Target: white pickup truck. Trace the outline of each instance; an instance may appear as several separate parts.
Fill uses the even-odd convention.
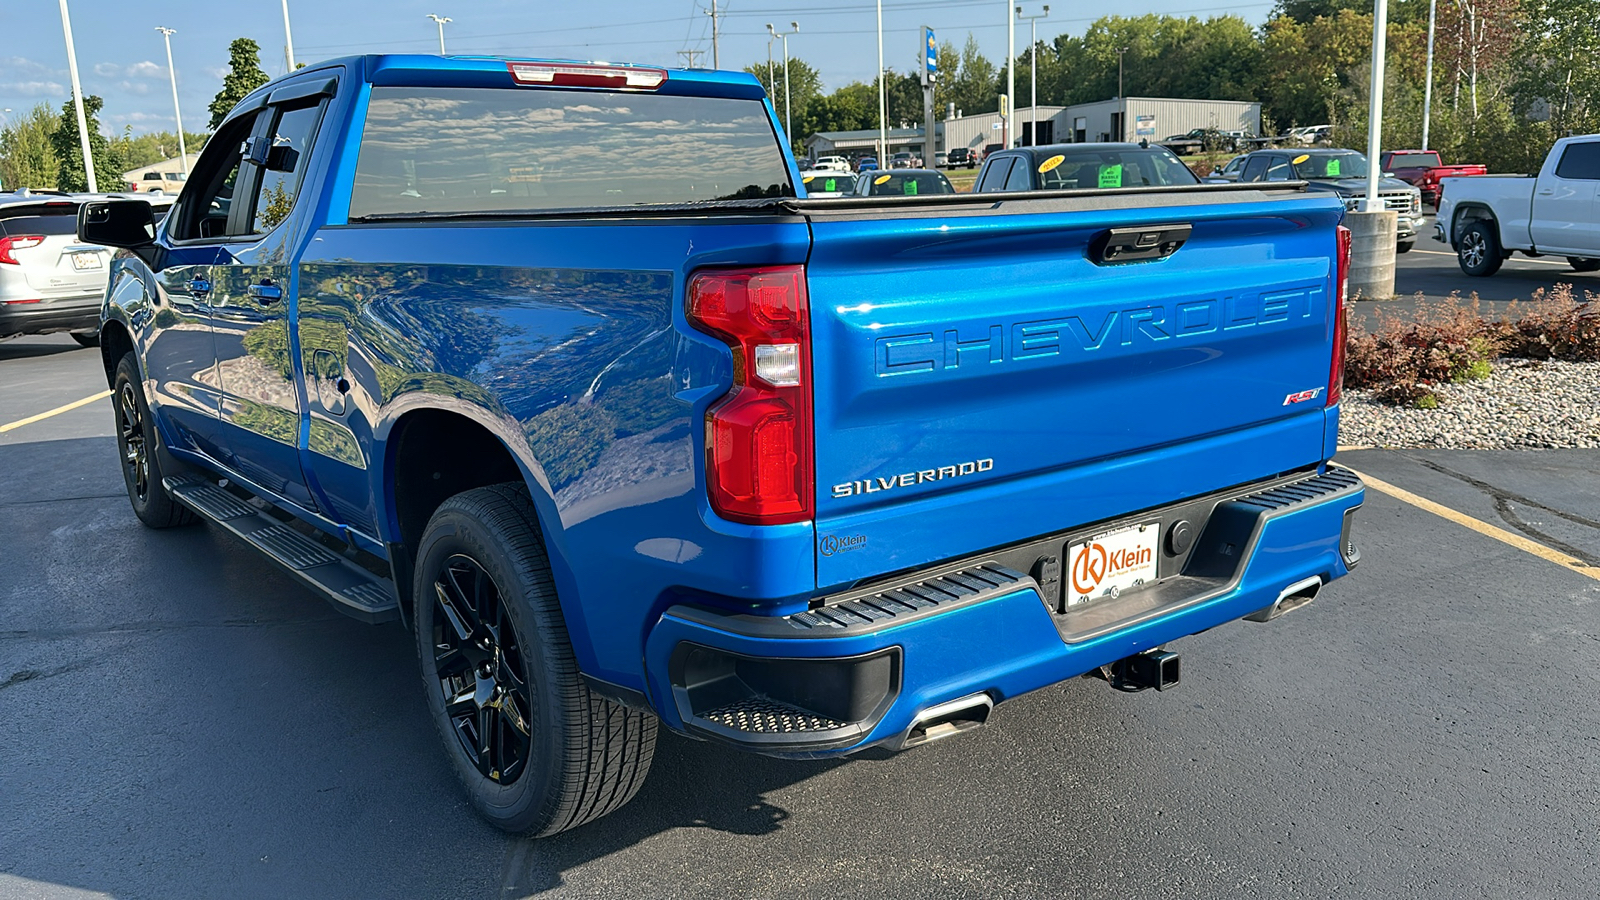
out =
[[[1553,145],[1538,175],[1486,175],[1442,178],[1434,238],[1455,248],[1461,269],[1470,276],[1493,275],[1515,250],[1531,257],[1548,255],[1565,256],[1576,272],[1600,271],[1600,134],[1562,138]]]

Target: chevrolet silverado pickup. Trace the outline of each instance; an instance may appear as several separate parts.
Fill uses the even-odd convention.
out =
[[[648,771],[659,727],[783,759],[912,747],[979,727],[1004,700],[1088,673],[1128,690],[1172,687],[1181,672],[1171,642],[1238,619],[1269,620],[1305,604],[1358,561],[1350,530],[1364,487],[1332,458],[1338,427],[1348,242],[1338,197],[1291,183],[809,199],[758,81],[739,73],[510,59],[369,56],[329,61],[274,80],[240,102],[210,140],[173,212],[157,227],[141,199],[90,202],[77,220],[82,238],[116,247],[100,333],[128,496],[138,518],[156,529],[205,520],[257,549],[339,610],[371,622],[399,620],[414,638],[427,708],[472,803],[496,827],[545,835],[588,822],[628,802]]]
[[[1600,134],[1562,138],[1554,144],[1537,175],[1482,175],[1442,178],[1434,238],[1454,248],[1461,270],[1471,276],[1492,276],[1515,250],[1533,258],[1546,255],[1564,256],[1576,272],[1600,271],[1600,149]]]

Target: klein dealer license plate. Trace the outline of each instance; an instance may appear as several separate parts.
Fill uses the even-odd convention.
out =
[[[98,253],[90,252],[85,253],[77,253],[73,254],[73,263],[75,270],[79,271],[102,268],[102,264]]]
[[[1107,597],[1117,597],[1121,592],[1155,580],[1160,530],[1159,522],[1149,522],[1104,533],[1068,545],[1068,568],[1067,605],[1072,606]]]

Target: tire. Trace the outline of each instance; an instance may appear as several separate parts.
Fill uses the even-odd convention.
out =
[[[1600,259],[1589,259],[1578,257],[1567,257],[1568,261],[1574,271],[1581,272],[1589,272],[1600,271]]]
[[[1409,252],[1413,249],[1415,241],[1411,241],[1397,242],[1396,251],[1397,254],[1404,254]]]
[[[70,335],[81,347],[98,347],[100,343],[98,332],[74,332]]]
[[[198,521],[194,514],[174,501],[162,485],[166,475],[159,435],[152,422],[144,396],[135,353],[130,351],[118,362],[113,383],[112,398],[116,418],[118,446],[121,468],[130,502],[137,517],[148,527],[162,529],[187,525]]]
[[[649,770],[657,734],[657,718],[590,693],[579,673],[561,613],[533,504],[521,485],[505,484],[465,491],[446,500],[431,517],[418,549],[413,596],[417,599],[414,621],[427,703],[453,767],[478,812],[493,825],[508,832],[547,836],[593,821],[625,805],[637,793]]]
[[[1485,220],[1475,220],[1465,228],[1457,242],[1458,262],[1462,271],[1469,276],[1480,277],[1490,276],[1499,270],[1505,259],[1493,224]]]

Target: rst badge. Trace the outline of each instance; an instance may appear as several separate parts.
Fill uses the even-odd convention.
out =
[[[1283,405],[1286,406],[1308,401],[1313,400],[1322,395],[1324,388],[1319,387],[1286,395]]]

